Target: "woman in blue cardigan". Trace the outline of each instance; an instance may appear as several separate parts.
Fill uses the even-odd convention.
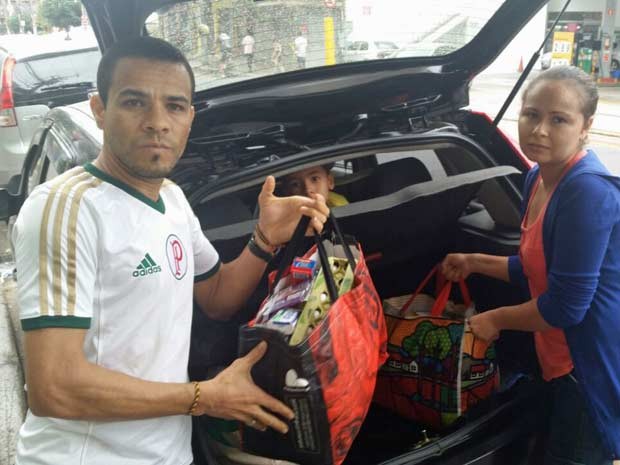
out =
[[[486,340],[495,340],[503,329],[533,331],[535,344],[544,379],[552,384],[553,402],[549,439],[546,447],[545,464],[579,464],[596,465],[620,463],[620,320],[620,179],[611,175],[592,151],[584,149],[598,101],[597,87],[587,74],[575,67],[554,67],[534,78],[524,92],[519,120],[519,141],[524,154],[536,164],[526,176],[519,255],[503,257],[480,254],[449,254],[444,261],[441,268],[447,278],[457,281],[474,272],[527,286],[532,299],[519,305],[496,308],[472,317],[469,322],[473,333]]]

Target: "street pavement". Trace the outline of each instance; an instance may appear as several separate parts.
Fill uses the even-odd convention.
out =
[[[10,246],[7,236],[7,224],[0,221],[0,464],[13,464],[15,451],[16,435],[23,421],[26,409],[26,401],[24,392],[23,363],[23,334],[20,328],[16,300],[16,284],[13,278],[13,266]]]
[[[0,264],[0,464],[13,464],[15,460],[14,456],[17,434],[25,416],[26,408],[26,401],[24,389],[23,364],[23,334],[20,328],[16,302],[16,282],[4,272]]]
[[[494,115],[498,112],[519,77],[518,73],[491,75],[483,74],[474,79],[470,92],[470,104],[473,109],[481,110]],[[620,129],[618,125],[620,117],[620,86],[598,87],[599,95],[599,103],[591,133],[610,136],[620,136]],[[531,78],[528,78],[505,114],[505,119],[516,121],[521,103],[521,92]],[[535,76],[538,72],[532,72],[531,77]]]

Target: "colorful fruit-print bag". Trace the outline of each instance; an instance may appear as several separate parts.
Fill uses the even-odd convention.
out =
[[[476,312],[464,281],[459,282],[463,304],[456,304],[450,300],[451,283],[439,279],[436,287],[439,291],[435,297],[421,293],[433,276],[439,272],[436,266],[420,285],[413,295],[384,301],[384,309],[388,334],[388,359],[380,371],[374,398],[374,402],[435,430],[440,430],[450,425],[476,403],[492,394],[499,386],[499,375],[493,343],[488,343],[475,337],[468,327],[466,319]]]

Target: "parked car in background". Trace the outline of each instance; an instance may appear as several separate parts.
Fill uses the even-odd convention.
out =
[[[373,40],[364,39],[360,40],[351,40],[347,41],[343,54],[344,62],[350,62],[379,59],[388,57],[396,51],[398,47],[395,42],[384,40]]]
[[[458,44],[435,42],[429,42],[421,41],[419,42],[414,42],[407,44],[390,55],[390,58],[421,57],[439,56],[448,54],[462,47]]]
[[[545,70],[551,67],[553,52],[549,51],[542,54],[540,60],[540,65],[541,69]]]
[[[10,178],[20,172],[32,135],[41,123],[46,113],[52,108],[85,100],[90,92],[96,88],[96,69],[101,53],[95,45],[85,49],[83,44],[62,44],[64,49],[59,50],[59,46],[53,42],[47,44],[44,38],[36,38],[27,35],[18,41],[2,37],[0,45],[0,187],[8,185]]]
[[[528,21],[546,4],[546,0],[496,0],[472,3],[466,9],[457,2],[438,2],[447,18],[456,7],[479,30],[458,44],[434,43],[412,44],[403,51],[369,61],[364,54],[349,55],[354,62],[218,83],[205,67],[197,68],[196,114],[185,152],[170,177],[184,191],[207,236],[225,263],[238,255],[246,245],[255,227],[258,195],[266,175],[283,176],[310,166],[334,163],[335,191],[347,198],[350,204],[334,209],[342,230],[361,242],[378,293],[383,299],[411,293],[426,273],[450,251],[515,255],[519,248],[521,189],[529,163],[487,115],[468,109],[476,105],[468,99],[471,80],[487,67]],[[546,401],[531,334],[505,331],[497,342],[497,359],[502,379],[499,392],[475,406],[448,429],[436,432],[373,404],[346,459],[345,465],[436,465],[487,464],[520,465],[539,463],[538,439],[544,434]],[[16,212],[33,187],[96,157],[103,141],[86,103],[53,108],[36,130],[22,171],[16,196],[0,189],[0,220]],[[145,33],[160,37],[181,48],[191,60],[205,52],[186,39],[194,28],[213,12],[209,1],[83,0],[103,50],[123,37]],[[191,379],[203,379],[237,357],[238,327],[252,317],[262,296],[257,296],[231,322],[215,322],[194,310],[189,372]],[[523,301],[520,291],[506,283],[475,275],[469,284],[478,312]],[[194,418],[194,462],[199,465],[206,464],[209,446],[208,418]],[[270,14],[270,2],[254,2],[253,18],[256,30],[264,31],[286,17]],[[415,393],[431,402],[442,394],[439,383],[427,392]],[[293,18],[308,13],[303,1],[290,6]],[[426,3],[409,2],[421,15],[430,13]]]

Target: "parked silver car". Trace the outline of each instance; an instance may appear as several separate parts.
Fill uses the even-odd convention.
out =
[[[375,40],[361,39],[359,40],[349,40],[347,43],[343,53],[344,61],[347,62],[352,62],[385,58],[392,55],[399,48],[394,42],[385,40]]]
[[[553,52],[549,51],[542,54],[540,60],[540,65],[541,69],[545,70],[551,67]]]
[[[27,47],[29,52],[18,46],[14,49],[4,44],[0,44],[0,187],[7,186],[11,177],[21,172],[22,165],[33,134],[50,108],[86,100],[89,92],[96,87],[96,68],[101,55],[97,47],[58,51],[37,47]]]
[[[419,57],[423,56],[425,57],[446,55],[453,52],[462,46],[449,43],[433,42],[422,41],[407,44],[402,48],[396,51],[390,58]]]

